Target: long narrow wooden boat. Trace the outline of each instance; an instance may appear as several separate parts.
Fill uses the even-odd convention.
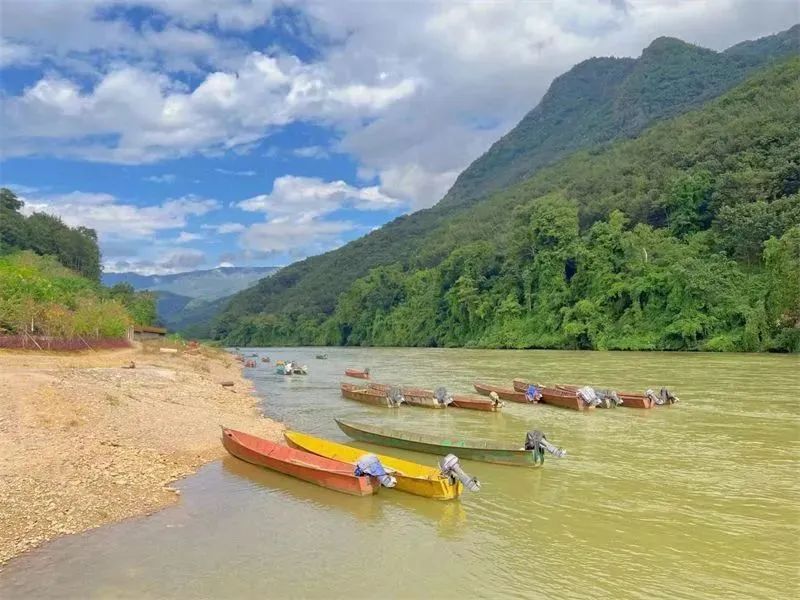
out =
[[[622,401],[621,407],[645,409],[651,409],[658,405],[653,400],[644,394],[640,394],[633,392],[617,392],[617,394]],[[560,385],[556,385],[556,388],[567,390],[578,390],[580,386],[567,384]]]
[[[388,456],[377,454],[378,459],[387,471],[397,479],[396,489],[424,497],[445,500],[456,498],[462,493],[463,486],[459,480],[454,481],[448,476],[443,475],[439,469]],[[286,431],[284,435],[290,446],[331,459],[355,465],[366,451],[294,431]]]
[[[368,404],[393,408],[398,406],[389,399],[387,393],[353,384],[345,383],[340,383],[341,395],[345,398]]]
[[[414,387],[400,387],[405,403],[412,406],[435,409],[445,409],[447,405],[440,403],[435,397],[433,391]],[[394,386],[388,384],[376,383],[372,382],[366,385],[369,389],[373,389],[387,394]]]
[[[536,467],[542,463],[535,463],[533,452],[524,449],[524,444],[506,444],[435,437],[411,432],[376,426],[344,421],[336,419],[337,424],[344,433],[354,439],[375,444],[438,455],[456,454],[459,458],[499,464]]]
[[[587,404],[577,396],[577,388],[573,389],[560,389],[556,387],[549,387],[531,383],[520,379],[513,379],[513,385],[515,390],[525,393],[531,385],[535,386],[541,394],[540,402],[564,408],[581,411],[594,409],[594,407]]]
[[[363,370],[351,369],[347,368],[349,369],[345,369],[345,375],[349,377],[361,379],[369,379],[370,375],[368,370]]]
[[[474,410],[494,412],[502,410],[503,402],[495,402],[492,400],[482,396],[466,395],[453,395],[453,401],[448,407]]]
[[[355,476],[353,467],[347,463],[327,458],[285,446],[242,432],[222,427],[222,443],[226,450],[233,456],[249,463],[271,469],[329,489],[357,496],[365,496],[377,493],[380,485],[376,478],[368,477]]]
[[[473,385],[476,391],[481,395],[488,396],[493,392],[495,392],[501,400],[519,403],[529,404],[531,403],[527,398],[523,390],[522,392],[517,390],[478,382],[474,382]]]

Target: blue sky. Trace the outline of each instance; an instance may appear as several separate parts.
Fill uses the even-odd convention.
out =
[[[313,2],[299,0],[2,0],[0,37],[0,183],[15,190],[26,202],[26,209],[59,214],[68,224],[94,227],[99,233],[106,270],[163,273],[230,265],[280,265],[339,246],[404,213],[430,206],[440,199],[460,172],[535,105],[553,78],[581,60],[598,55],[637,56],[653,38],[666,34],[716,49],[785,29],[800,19],[795,1],[708,0],[700,1],[559,0],[532,2]]]

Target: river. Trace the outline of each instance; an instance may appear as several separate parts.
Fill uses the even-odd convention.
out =
[[[551,442],[568,450],[566,459],[548,458],[543,469],[528,469],[462,461],[463,468],[482,482],[480,493],[465,492],[459,501],[438,502],[387,489],[368,499],[347,496],[228,458],[208,465],[177,485],[183,491],[180,503],[159,513],[58,540],[10,562],[0,576],[0,598],[154,598],[582,598],[797,598],[800,567],[799,376],[798,356],[736,354],[305,348],[245,350],[276,358],[296,359],[309,366],[309,376],[281,377],[265,363],[247,371],[261,393],[265,413],[292,428],[346,442],[332,418],[344,417],[432,433],[461,433],[468,437],[523,442],[526,431],[541,428]],[[393,411],[342,400],[337,387],[345,367],[371,367],[374,380],[470,391],[472,379],[508,383],[515,375],[555,382],[589,382],[631,391],[666,385],[682,399],[677,406],[643,410],[621,408],[580,413],[548,406],[507,405],[501,413],[404,407]],[[372,448],[433,465],[434,456]],[[313,357],[323,350],[330,356],[326,362]]]

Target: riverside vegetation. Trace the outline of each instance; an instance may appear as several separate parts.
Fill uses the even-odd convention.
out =
[[[35,213],[27,217],[22,214],[23,203],[10,189],[2,188],[0,192],[0,335],[29,333],[58,338],[90,337],[122,338],[131,324],[148,325],[156,321],[155,299],[152,294],[134,291],[129,284],[120,284],[107,288],[100,285],[100,254],[95,231],[84,227],[70,228],[56,217],[41,213]]]
[[[613,93],[608,101],[618,112],[598,115],[597,126],[616,113],[618,125],[548,168],[533,160],[526,174],[515,159],[527,150],[515,129],[458,179],[479,181],[484,192],[494,164],[504,166],[501,183],[531,175],[520,182],[478,199],[465,197],[459,182],[437,207],[402,218],[334,252],[297,263],[233,297],[215,325],[214,336],[232,345],[304,344],[741,351],[800,351],[800,64],[796,26],[783,34],[733,47],[742,55],[733,63],[748,66],[732,74],[728,62],[705,59],[718,53],[657,40],[635,64],[608,70],[608,59],[591,59],[603,67],[626,93]],[[588,106],[577,101],[553,125],[579,132],[592,130],[584,112]],[[536,111],[540,120],[568,82],[567,74],[556,80]],[[563,137],[534,140],[534,145],[550,145],[550,157],[564,156]],[[632,123],[652,125],[631,140]],[[718,93],[747,76],[745,80],[720,97]],[[585,83],[587,64],[576,67]],[[684,97],[700,85],[691,104]],[[514,157],[513,169],[501,155]],[[675,98],[673,81],[682,83]],[[702,80],[717,82],[703,89]]]

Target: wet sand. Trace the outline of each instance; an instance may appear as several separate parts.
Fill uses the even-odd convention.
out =
[[[243,429],[270,439],[280,439],[283,426],[261,415],[250,383],[242,376],[240,365],[227,353],[209,348],[166,354],[159,351],[165,342],[149,342],[130,349],[66,354],[0,351],[0,563],[58,536],[75,533],[134,516],[148,514],[175,502],[179,495],[169,484],[225,454],[219,441],[220,424]],[[232,387],[221,387],[223,380],[235,383]],[[122,368],[133,361],[136,368]]]

